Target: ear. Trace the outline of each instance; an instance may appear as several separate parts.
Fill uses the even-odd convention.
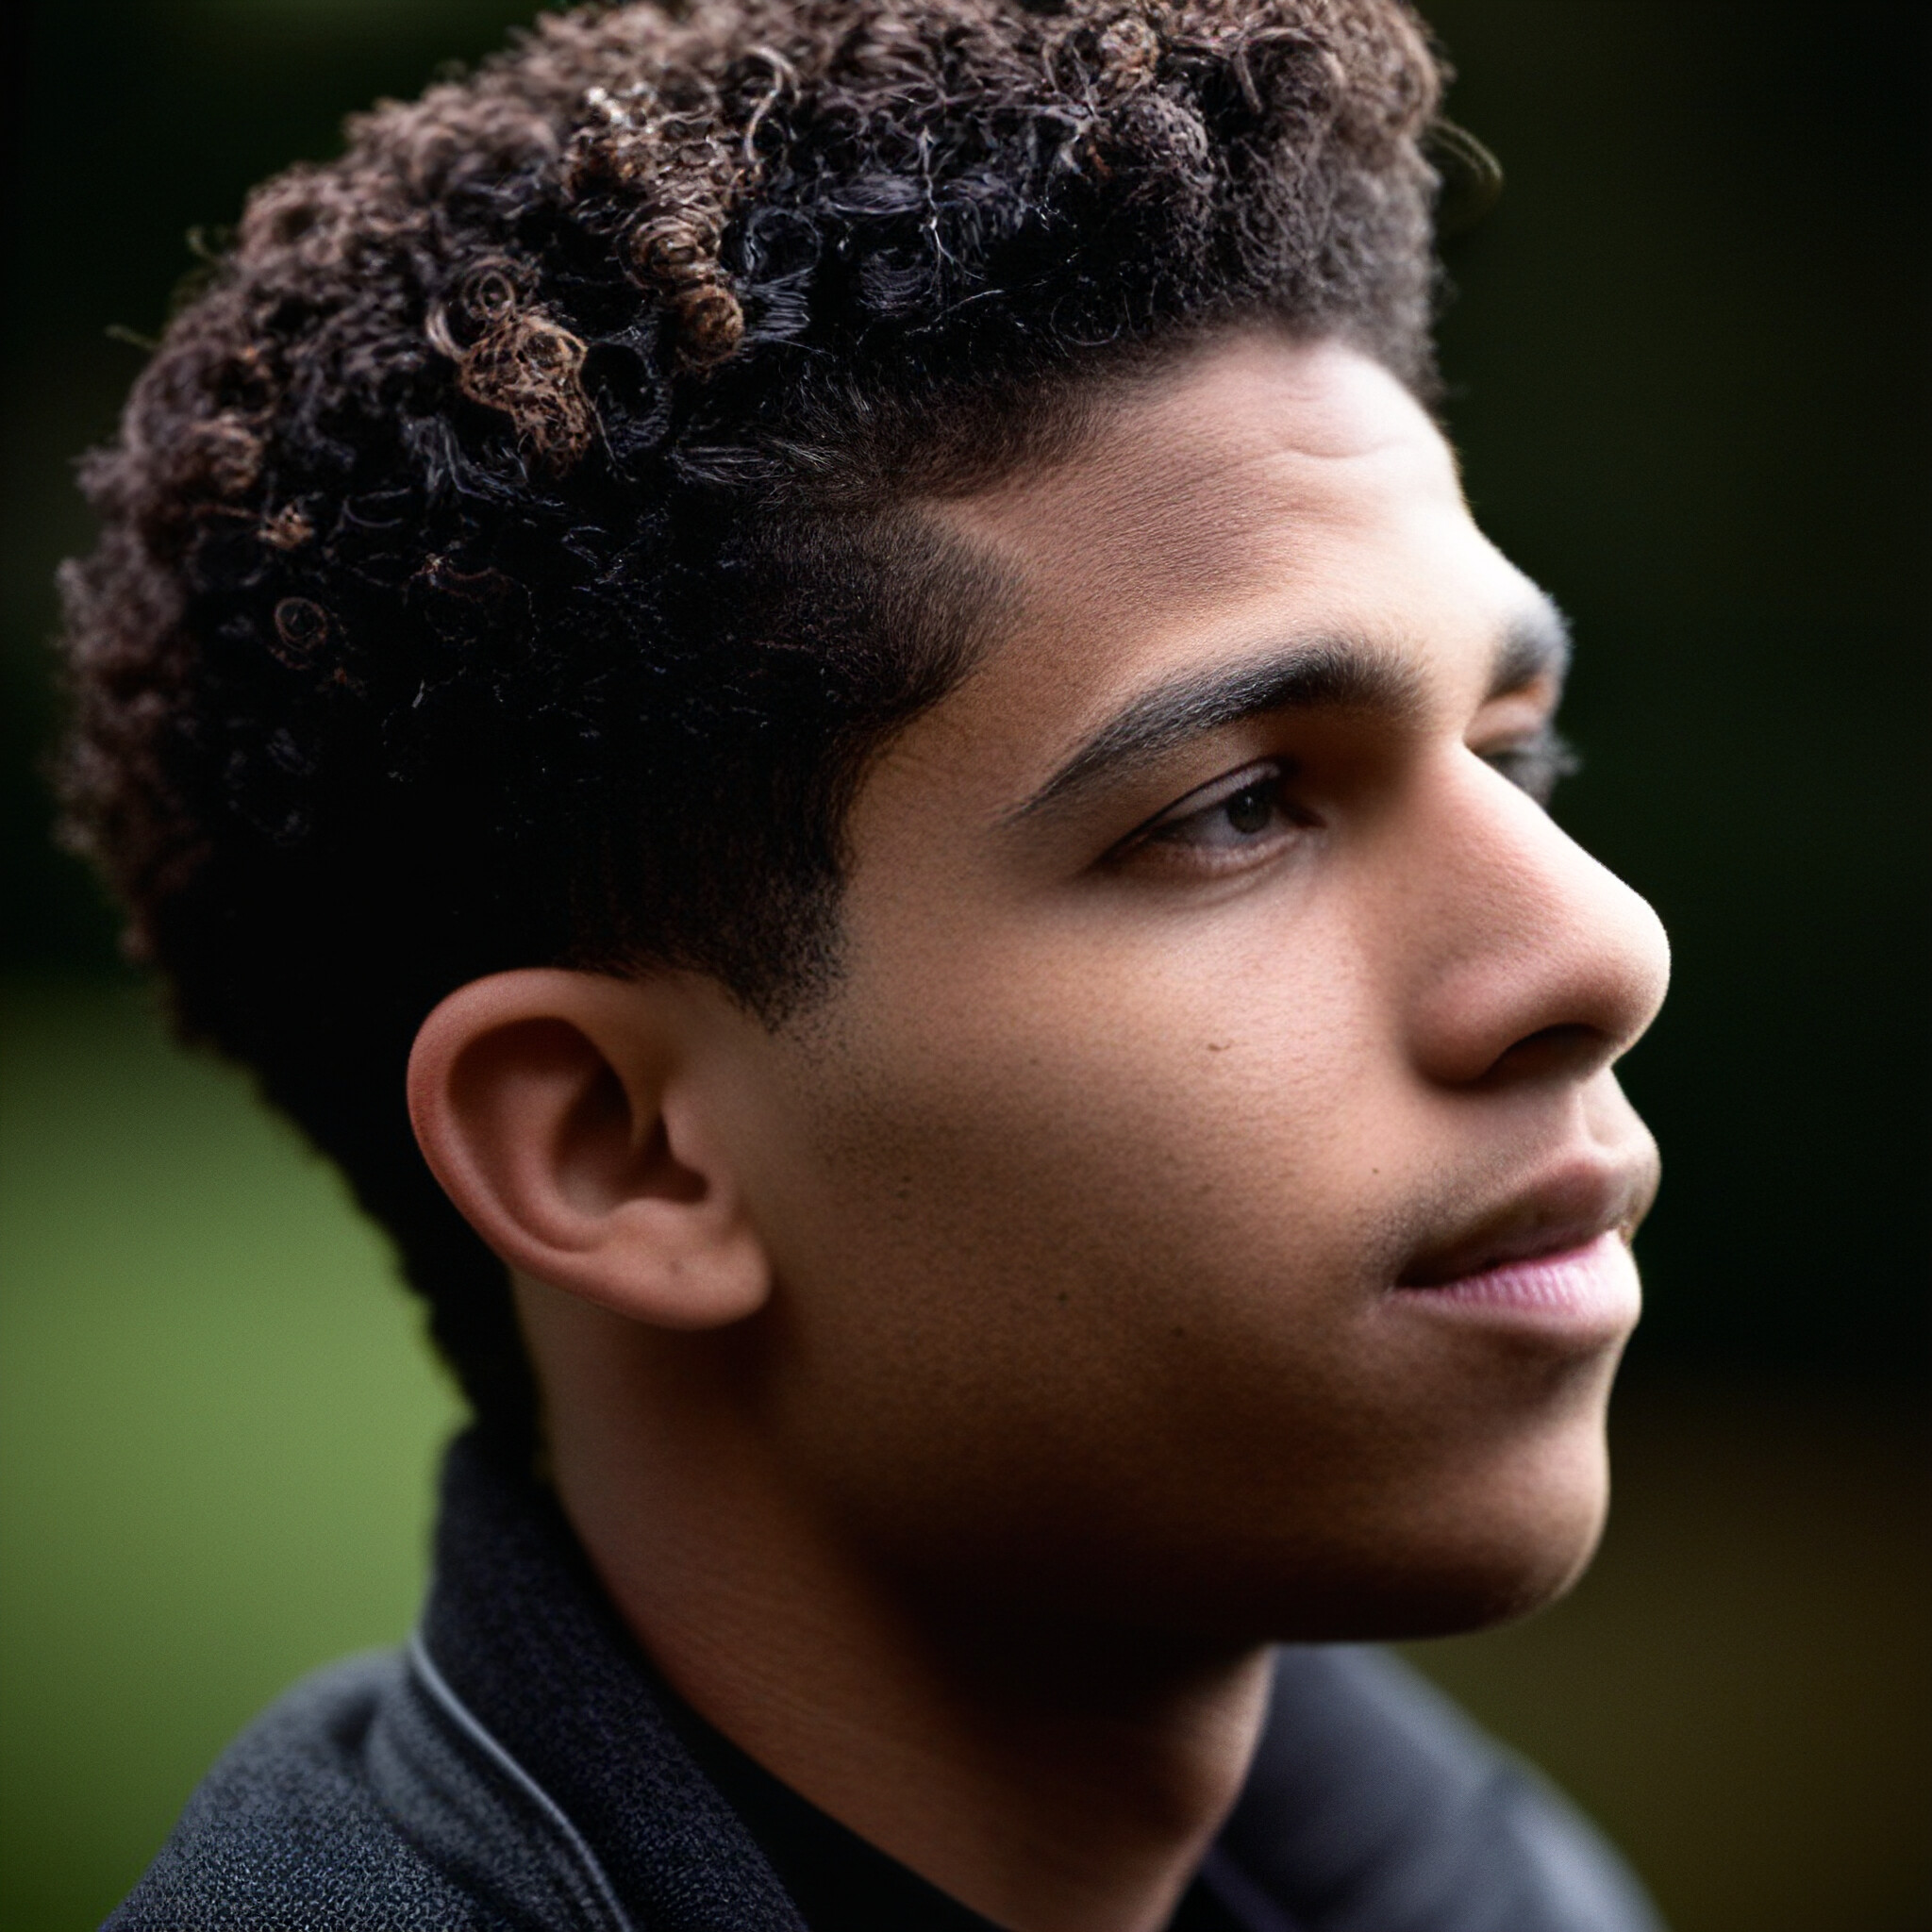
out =
[[[682,1330],[722,1325],[754,1313],[769,1296],[771,1271],[724,1150],[710,1136],[692,1049],[697,1030],[693,1002],[673,978],[630,981],[568,970],[526,969],[473,981],[446,997],[421,1025],[408,1065],[408,1103],[418,1143],[439,1181],[475,1231],[511,1268],[641,1322]]]

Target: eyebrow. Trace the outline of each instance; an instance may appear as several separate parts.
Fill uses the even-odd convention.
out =
[[[1490,701],[1519,692],[1544,679],[1553,682],[1560,694],[1574,656],[1574,643],[1570,626],[1555,602],[1545,595],[1511,622],[1501,635],[1487,695]]]
[[[1013,824],[1065,806],[1099,788],[1122,771],[1205,735],[1259,716],[1317,708],[1355,710],[1402,722],[1413,719],[1423,708],[1421,685],[1412,665],[1356,640],[1332,636],[1300,640],[1242,663],[1183,675],[1137,696],[1085,740],[1035,792],[1005,816]],[[1544,598],[1510,623],[1499,636],[1487,696],[1491,700],[1518,692],[1545,678],[1561,685],[1573,652],[1568,626],[1554,603]]]

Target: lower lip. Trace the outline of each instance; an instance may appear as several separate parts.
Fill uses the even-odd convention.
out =
[[[1641,1290],[1633,1257],[1620,1234],[1609,1232],[1576,1249],[1502,1265],[1427,1288],[1400,1288],[1392,1291],[1397,1302],[1465,1320],[1546,1333],[1567,1339],[1613,1341],[1636,1324],[1641,1308]]]

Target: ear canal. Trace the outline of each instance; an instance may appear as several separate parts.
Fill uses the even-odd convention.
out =
[[[661,1114],[653,1124],[639,1158],[645,1190],[658,1199],[688,1205],[701,1200],[708,1191],[705,1175],[678,1160],[671,1143],[669,1131]]]
[[[525,969],[491,976],[453,992],[425,1022],[411,1063],[411,1109],[426,1158],[460,1212],[514,1271],[645,1324],[676,1329],[713,1326],[756,1311],[770,1288],[759,1235],[745,1216],[728,1149],[713,1143],[701,1078],[694,1081],[684,1059],[686,1006],[657,982],[630,984],[558,969]]]
[[[622,1077],[608,1060],[597,1066],[558,1128],[558,1164],[574,1174],[573,1191],[587,1207],[640,1197],[686,1207],[702,1201],[709,1191],[706,1174],[678,1158],[664,1114],[650,1107],[649,1095],[629,1093]]]

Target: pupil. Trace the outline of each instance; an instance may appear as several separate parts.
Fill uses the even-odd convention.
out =
[[[1273,791],[1270,785],[1258,783],[1242,790],[1228,800],[1224,808],[1227,821],[1232,828],[1242,834],[1257,833],[1267,828],[1274,813]]]

